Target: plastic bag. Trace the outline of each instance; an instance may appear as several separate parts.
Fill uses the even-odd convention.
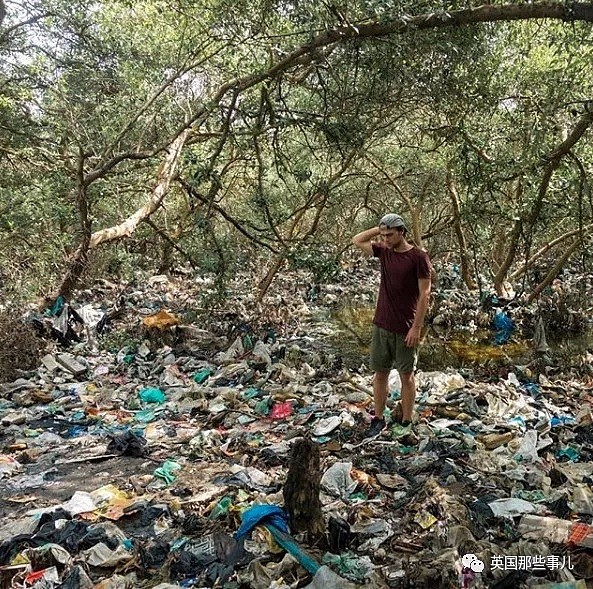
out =
[[[176,471],[182,469],[181,465],[176,462],[171,460],[166,460],[161,467],[157,468],[154,472],[154,476],[163,480],[168,484],[172,483],[176,480],[177,476],[175,473]]]
[[[285,419],[292,414],[293,407],[291,401],[285,401],[287,402],[278,403],[273,406],[270,415],[271,419],[276,420],[280,420]]]
[[[166,401],[166,394],[158,388],[150,387],[140,391],[139,396],[142,401],[148,403],[154,403],[161,404]]]
[[[515,461],[526,462],[536,462],[539,458],[537,452],[537,447],[538,433],[534,430],[530,430],[526,432],[519,448],[513,457]]]

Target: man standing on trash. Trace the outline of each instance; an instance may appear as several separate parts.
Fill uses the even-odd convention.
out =
[[[407,228],[401,216],[391,213],[382,217],[378,226],[362,232],[353,237],[352,243],[366,254],[379,258],[381,277],[379,293],[374,319],[370,364],[374,373],[373,388],[375,415],[369,427],[365,433],[365,437],[376,437],[385,427],[384,413],[388,394],[388,377],[393,366],[398,370],[401,380],[401,414],[397,416],[393,434],[400,437],[410,432],[416,392],[414,373],[421,330],[428,307],[431,287],[431,264],[427,254],[406,240]],[[381,241],[373,241],[379,237]]]

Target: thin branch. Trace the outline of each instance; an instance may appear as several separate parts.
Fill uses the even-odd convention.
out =
[[[235,219],[228,214],[224,209],[207,197],[200,195],[191,185],[191,184],[181,177],[176,177],[177,181],[182,185],[189,195],[196,198],[216,211],[226,220],[232,225],[241,233],[251,241],[276,254],[279,252],[276,249],[252,235],[244,229],[242,222]]]
[[[511,280],[515,280],[528,270],[540,258],[557,245],[572,237],[579,234],[582,231],[588,231],[593,229],[593,224],[588,224],[588,225],[563,234],[542,247],[536,252],[519,268],[512,273],[509,277]]]
[[[52,15],[53,14],[48,12],[37,15],[19,23],[17,23],[6,29],[0,34],[0,42],[4,42],[10,35],[10,34],[19,29],[34,23],[42,19]],[[1,24],[6,13],[3,6],[3,3],[0,3],[0,24]]]
[[[148,218],[143,221],[147,224],[164,239],[177,251],[188,261],[192,269],[196,270],[197,268],[193,260],[189,254],[180,248],[177,244],[165,231],[161,229],[149,218]]]

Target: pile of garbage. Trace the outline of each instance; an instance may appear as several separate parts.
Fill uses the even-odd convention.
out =
[[[210,321],[198,324],[188,320],[195,296],[191,288],[156,276],[144,291],[123,292],[103,284],[112,301],[103,307],[91,301],[97,292],[81,293],[78,305],[60,301],[39,323],[59,341],[42,357],[40,366],[0,388],[0,587],[65,588],[212,587],[266,589],[384,587],[585,587],[585,579],[593,579],[593,421],[590,383],[507,372],[504,377],[470,381],[455,370],[419,372],[415,434],[402,436],[388,428],[378,439],[365,439],[363,433],[371,418],[372,388],[370,371],[345,369],[337,352],[317,333],[313,338],[306,329],[314,306],[307,304],[307,288],[289,304],[286,313],[257,323],[246,322],[240,312],[210,313]],[[286,481],[304,439],[319,449],[319,492],[324,528],[321,533],[292,529],[285,503]],[[391,373],[388,412],[394,412],[401,392],[397,372]]]

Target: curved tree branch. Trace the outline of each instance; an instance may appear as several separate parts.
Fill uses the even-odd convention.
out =
[[[232,225],[241,233],[251,241],[265,248],[274,253],[279,253],[276,249],[251,234],[244,229],[242,222],[235,219],[230,215],[221,207],[209,198],[201,195],[191,186],[191,184],[182,178],[178,177],[177,180],[187,192],[191,196],[198,199],[216,211],[227,221]]]
[[[169,189],[170,183],[173,177],[180,158],[182,149],[190,131],[186,131],[175,140],[168,151],[167,155],[159,170],[156,184],[152,191],[151,195],[147,202],[124,221],[118,225],[95,232],[91,237],[89,246],[92,250],[102,243],[119,239],[129,236],[133,233],[139,223],[145,220],[159,208]]]

